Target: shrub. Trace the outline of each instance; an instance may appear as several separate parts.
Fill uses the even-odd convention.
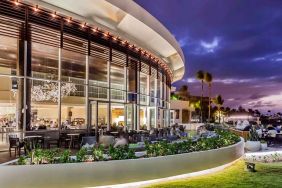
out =
[[[70,158],[70,154],[71,154],[70,150],[64,150],[64,151],[60,153],[59,160],[58,158],[59,163],[67,163],[71,162]]]
[[[200,139],[196,142],[192,142],[192,140],[188,139],[182,142],[178,143],[169,143],[165,141],[160,142],[152,144],[145,142],[145,148],[147,153],[147,157],[152,157],[170,155],[178,154],[183,153],[187,153],[197,151],[201,151],[220,148],[221,147],[223,147],[234,144],[240,141],[240,137],[236,135],[225,130],[219,129],[215,129],[215,130],[218,135],[218,137],[206,138],[202,138]]]
[[[94,161],[100,161],[104,160],[104,147],[101,145],[96,148],[95,146],[93,149],[92,154]]]
[[[130,150],[128,145],[117,147],[115,148],[111,145],[109,148],[109,149],[108,153],[112,160],[117,160],[130,159],[134,159],[136,158],[134,150],[131,149]]]
[[[82,148],[77,152],[76,157],[76,161],[79,162],[84,162],[87,158],[86,154],[87,156],[87,149],[86,148]]]
[[[27,160],[26,157],[22,156],[20,156],[17,162],[18,165],[26,165],[27,164]]]
[[[45,164],[54,163],[55,161],[55,157],[57,154],[58,153],[57,150],[51,150],[45,149],[47,150],[42,149],[38,149],[38,148],[34,150],[31,153],[31,163],[34,164]]]
[[[259,136],[255,128],[253,127],[250,129],[249,136],[248,140],[253,141],[259,141]]]

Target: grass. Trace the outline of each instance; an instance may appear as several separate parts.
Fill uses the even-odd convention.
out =
[[[161,184],[157,184],[149,186],[151,188],[169,188],[174,187],[172,188],[183,187],[192,188],[196,187],[205,188],[253,188],[251,187],[258,188],[275,188],[282,187],[282,163],[261,164],[257,164],[256,167],[257,172],[248,172],[244,170],[245,166],[244,161],[240,160],[231,166],[219,172],[213,174],[175,181],[166,182]]]

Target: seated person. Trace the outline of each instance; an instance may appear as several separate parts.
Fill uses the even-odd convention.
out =
[[[278,132],[274,129],[272,129],[268,131],[267,136],[270,137],[275,138],[277,133]]]
[[[128,143],[128,139],[125,133],[121,133],[119,137],[115,139],[115,142],[114,147],[123,146],[127,145]]]
[[[239,119],[236,126],[236,129],[244,131],[249,130],[250,126],[249,122],[246,120],[245,119],[242,123]]]
[[[268,124],[266,128],[269,130],[274,130],[276,129],[272,126],[274,125],[269,124],[269,126]]]
[[[257,129],[256,131],[260,139],[261,138],[262,138],[263,133],[262,129]]]
[[[99,131],[99,144],[103,145],[105,147],[109,147],[110,145],[114,145],[115,141],[114,136],[104,135],[103,136],[103,131],[101,128]]]
[[[276,130],[279,134],[281,130],[281,125],[277,125],[279,126],[276,126]]]

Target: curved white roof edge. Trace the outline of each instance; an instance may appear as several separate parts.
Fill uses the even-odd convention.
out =
[[[186,71],[184,66],[185,59],[182,50],[175,38],[159,21],[140,6],[132,0],[57,0],[24,0],[22,1],[31,4],[37,4],[41,6],[65,15],[68,15],[75,19],[82,21],[86,21],[88,24],[100,27],[102,29],[107,30],[114,34],[119,36],[124,39],[129,41],[137,46],[147,50],[154,54],[167,63],[173,72],[173,82],[181,79]]]

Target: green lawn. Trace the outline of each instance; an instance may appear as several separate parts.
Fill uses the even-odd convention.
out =
[[[210,188],[214,187],[219,188],[248,188],[252,187],[259,188],[263,187],[268,188],[282,188],[282,163],[260,164],[256,165],[257,172],[254,173],[245,171],[244,168],[244,163],[242,160],[237,162],[231,166],[227,168],[222,171],[209,175],[202,176],[186,179],[175,181],[168,182],[160,184],[156,184],[148,187],[155,188],[170,188],[185,187]]]

